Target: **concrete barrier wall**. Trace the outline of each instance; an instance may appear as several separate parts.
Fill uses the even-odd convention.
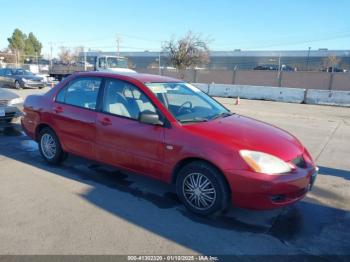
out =
[[[258,86],[236,85],[212,84],[195,84],[198,88],[207,93],[211,96],[226,97],[238,97],[248,99],[253,99],[275,101],[287,102],[298,103],[303,103],[305,94],[305,89],[291,88],[272,87],[266,86]]]
[[[307,90],[306,98],[305,103],[310,104],[327,105],[346,106],[350,107],[350,91],[341,91],[319,90]]]
[[[195,83],[195,85],[204,92],[211,96],[224,97],[238,97],[248,99],[275,101],[284,102],[299,103],[316,104],[321,105],[350,106],[350,91],[312,90],[297,88],[276,87],[262,86],[234,85],[216,84]]]

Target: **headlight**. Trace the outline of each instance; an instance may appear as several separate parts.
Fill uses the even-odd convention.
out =
[[[28,82],[29,80],[30,79],[22,78],[20,79],[24,82]]]
[[[19,97],[17,98],[15,98],[9,101],[8,105],[11,105],[9,106],[13,105],[20,104],[24,102],[23,98]]]
[[[261,152],[255,151],[246,150],[242,150],[239,152],[241,156],[245,161],[254,171],[258,173],[262,173],[272,175],[281,174],[286,173],[291,171],[291,167],[284,161],[272,155]]]

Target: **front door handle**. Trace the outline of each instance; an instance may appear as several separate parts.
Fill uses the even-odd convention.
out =
[[[54,110],[57,114],[58,112],[58,114],[63,112],[64,111],[63,107],[59,106],[57,106]]]
[[[112,125],[112,121],[108,118],[107,117],[103,117],[103,118],[99,120],[100,123],[105,126]]]

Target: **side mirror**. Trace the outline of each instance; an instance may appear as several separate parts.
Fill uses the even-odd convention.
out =
[[[164,123],[159,119],[159,115],[156,113],[148,111],[144,111],[146,112],[141,112],[139,116],[139,122],[142,123],[154,125],[163,125]]]

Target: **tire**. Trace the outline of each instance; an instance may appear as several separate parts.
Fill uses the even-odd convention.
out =
[[[16,80],[15,83],[15,89],[21,89],[22,88],[19,82],[19,81]]]
[[[41,155],[44,159],[44,160],[50,164],[55,165],[56,165],[60,163],[65,159],[67,155],[66,154],[62,149],[60,142],[57,136],[54,131],[50,128],[45,128],[40,131],[38,143],[39,143],[39,150]]]
[[[187,209],[196,214],[207,216],[222,212],[228,207],[230,196],[230,192],[226,182],[222,174],[213,166],[203,161],[195,161],[186,165],[179,171],[176,182],[176,188],[178,197],[186,207]],[[189,186],[197,184],[203,185],[202,186],[201,190],[195,186]]]

